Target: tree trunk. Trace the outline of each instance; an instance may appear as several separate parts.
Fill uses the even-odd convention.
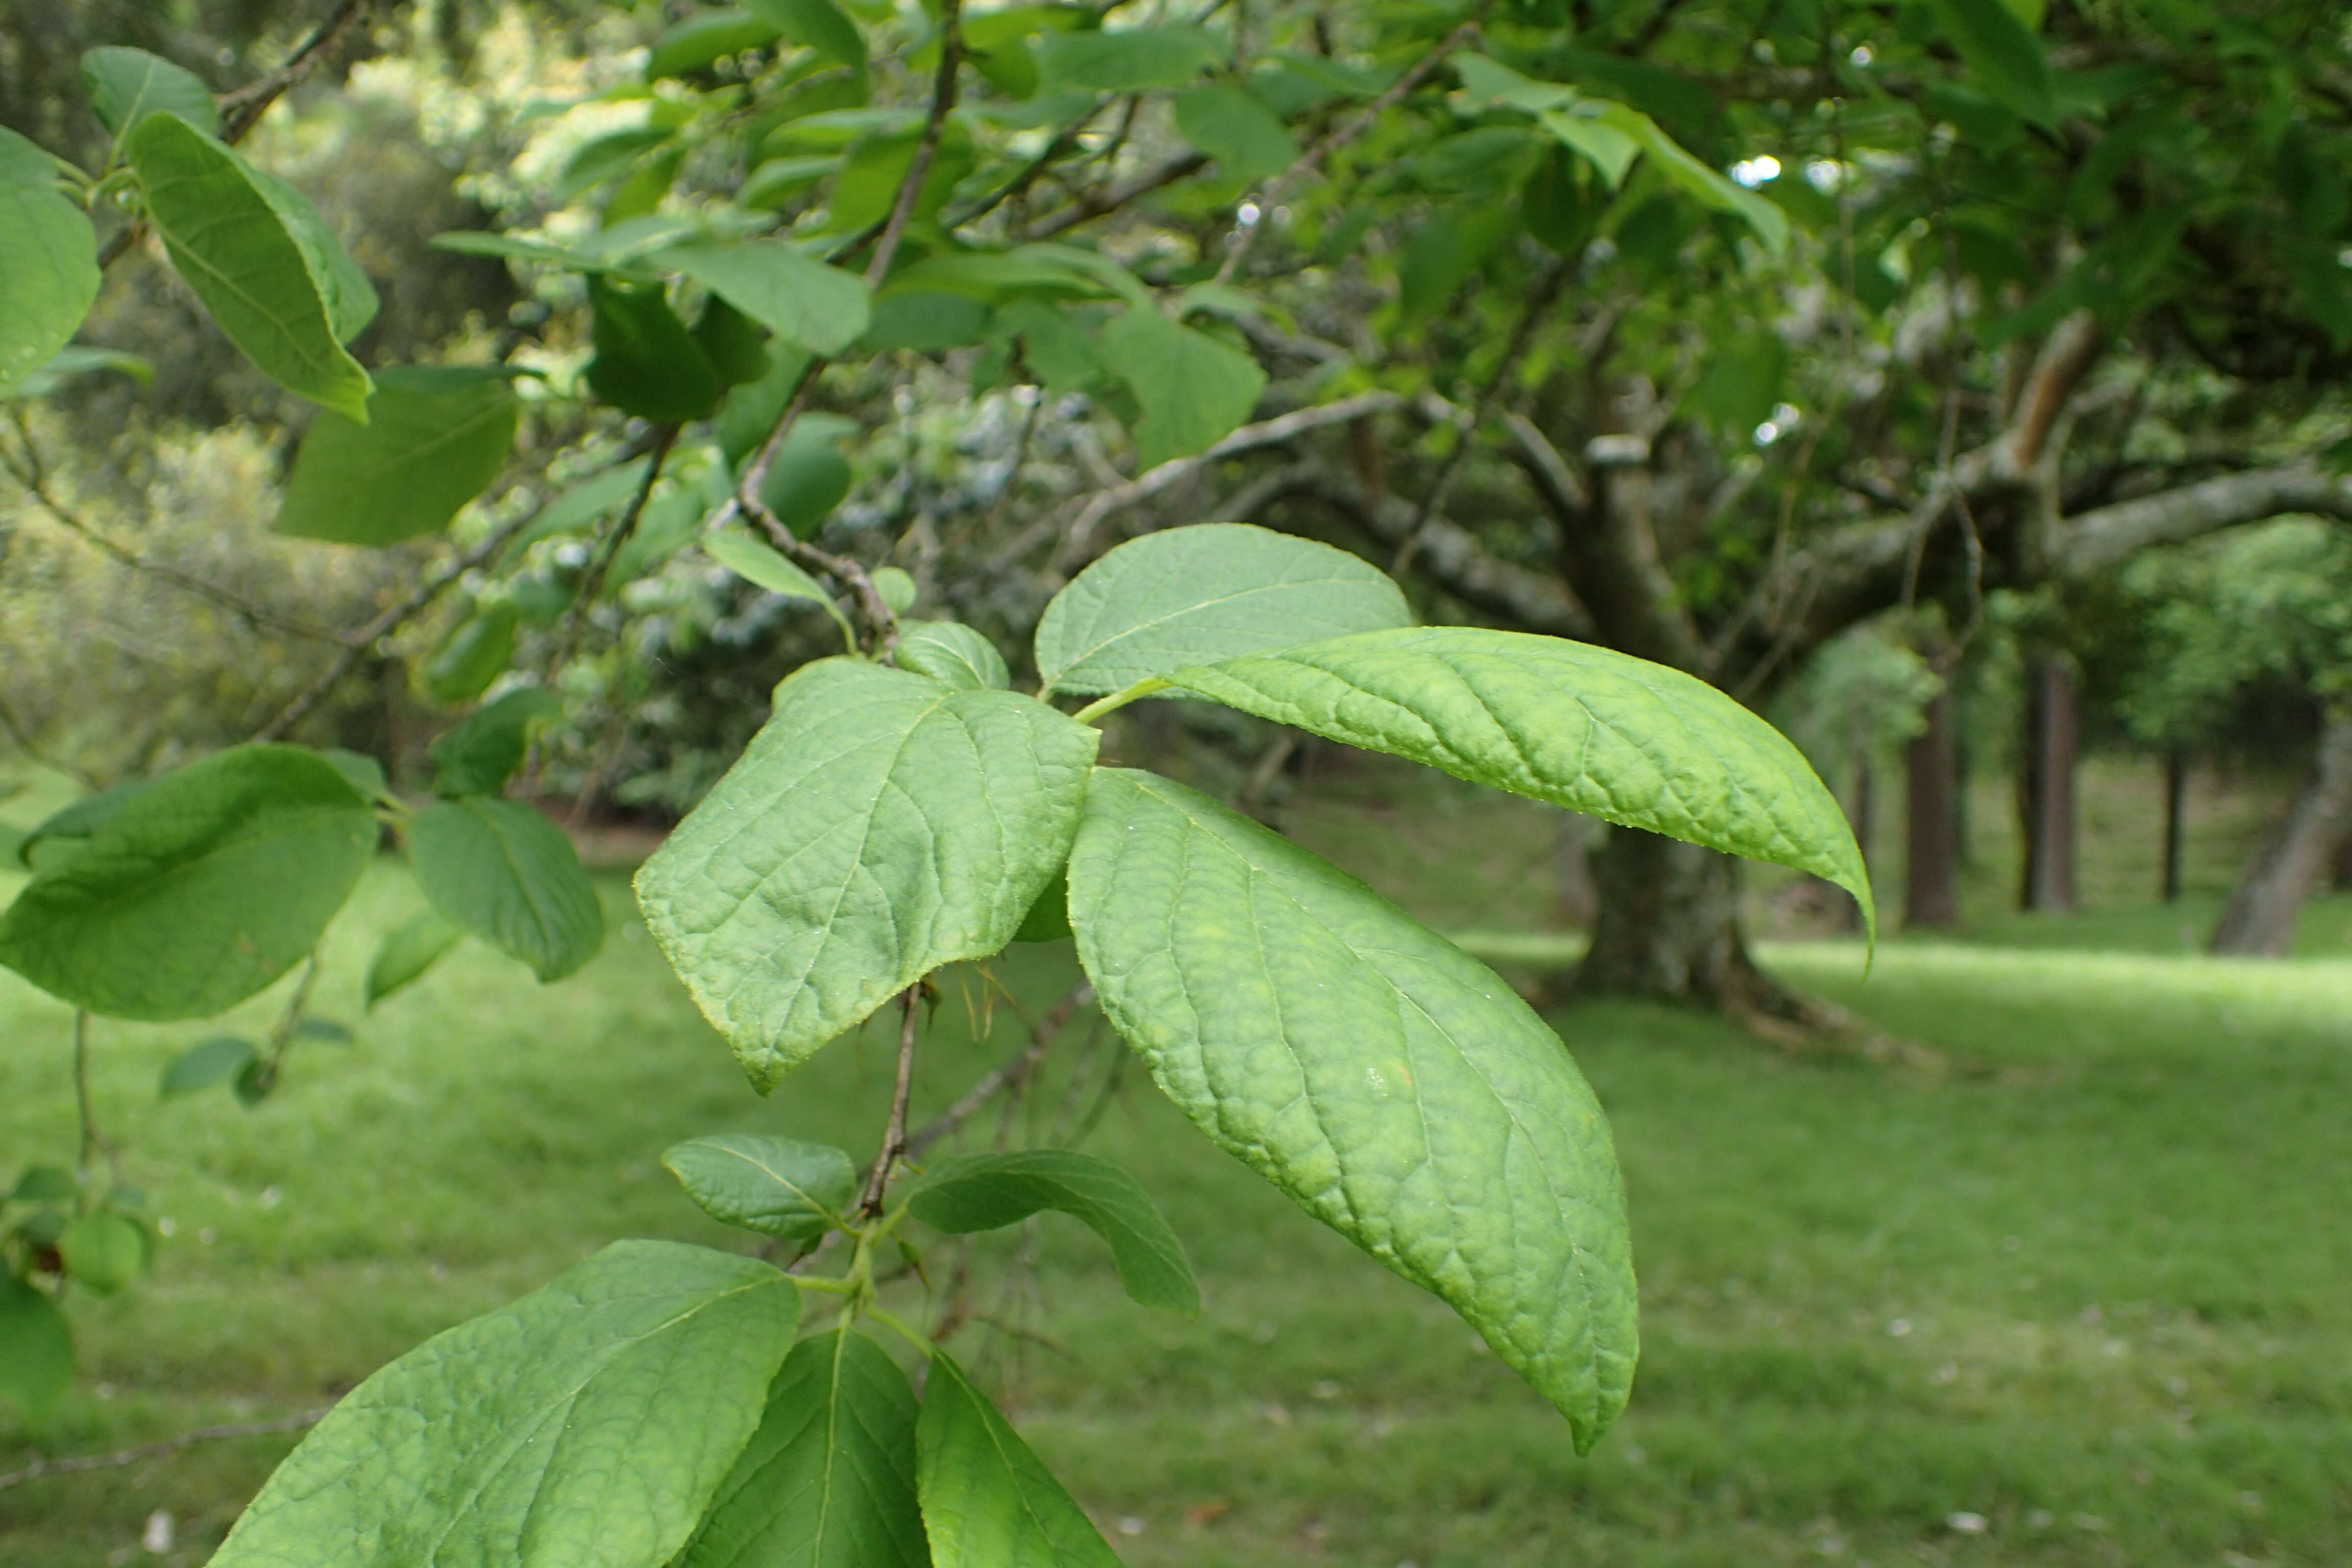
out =
[[[2176,902],[2180,895],[2188,774],[2187,758],[2178,748],[2167,751],[2164,760],[2164,788],[2165,792],[2160,893],[2163,902]]]
[[[2212,952],[2224,954],[2284,956],[2289,952],[2297,916],[2321,879],[2352,816],[2352,710],[2331,714],[2321,737],[2316,768],[2296,796],[2283,824],[2270,837],[2231,892],[2210,946]]]
[[[2352,824],[2347,824],[2347,829],[2340,837],[2338,847],[2334,858],[2331,883],[2334,891],[2352,891]]]
[[[1560,922],[1571,928],[1590,930],[1597,918],[1600,898],[1593,872],[1593,848],[1602,826],[1596,819],[1578,814],[1564,812],[1560,834],[1555,851],[1557,868],[1557,913]]]
[[[2025,739],[2019,784],[2019,807],[2025,851],[2019,903],[2023,910],[2054,913],[2073,912],[2076,905],[2074,867],[2075,836],[2074,773],[2079,752],[2080,724],[2076,684],[2063,660],[2045,655],[2033,660],[2028,669]]]
[[[1759,972],[1748,954],[1739,922],[1740,868],[1733,857],[1641,830],[1612,826],[1596,859],[1599,908],[1589,949],[1575,976],[1573,989],[1580,997],[1625,996],[1670,1001],[1752,1018],[1759,1016],[1810,1023],[1805,1008]]]
[[[1960,840],[1958,813],[1958,763],[1954,697],[1948,687],[1932,700],[1926,710],[1927,730],[1909,743],[1906,757],[1907,855],[1904,921],[1906,927],[1948,927],[1958,923]]]

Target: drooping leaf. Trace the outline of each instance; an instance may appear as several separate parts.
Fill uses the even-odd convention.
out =
[[[94,302],[100,283],[95,234],[85,212],[55,187],[55,172],[38,148],[13,132],[0,128],[0,396],[12,392],[48,364],[64,349]]]
[[[1199,1312],[1199,1291],[1181,1243],[1138,1181],[1108,1162],[1071,1151],[1043,1149],[968,1156],[940,1163],[925,1173],[908,1200],[912,1216],[939,1230],[960,1235],[1004,1227],[1047,1209],[1070,1215],[1096,1231],[1110,1247],[1123,1287],[1139,1302],[1191,1315]]]
[[[2058,114],[2041,40],[2003,0],[1930,0],[1939,29],[1959,54],[1974,77],[1992,96],[2021,117],[2042,124],[2054,124]]]
[[[777,688],[771,719],[736,765],[640,870],[635,884],[647,925],[709,1020],[727,1037],[755,1083],[765,1090],[816,1049],[939,965],[1001,950],[1066,850],[1098,735],[1033,700],[1012,692],[960,690],[921,676],[844,658],[808,664]]]
[[[1038,50],[1043,85],[1048,89],[1080,88],[1097,92],[1132,92],[1182,86],[1202,70],[1219,62],[1226,50],[1222,39],[1203,28],[1188,24],[1083,32],[1052,32],[1041,38]]]
[[[254,169],[233,151],[173,112],[147,113],[121,141],[122,151],[138,179],[151,221],[164,241],[173,265],[231,340],[257,366],[285,388],[364,424],[372,382],[342,344],[362,326],[374,309],[373,292],[312,208],[282,183]]]
[[[702,241],[670,247],[656,253],[652,261],[691,278],[770,329],[785,343],[819,354],[838,354],[866,331],[871,309],[866,283],[856,274],[830,266],[784,242],[751,240],[733,243]]]
[[[1266,383],[1265,374],[1250,355],[1163,317],[1154,309],[1133,305],[1103,328],[1103,346],[1141,407],[1142,416],[1135,431],[1139,468],[1147,470],[1169,459],[1202,453],[1246,421]]]
[[[444,529],[461,509],[496,480],[514,443],[521,405],[500,372],[454,366],[394,366],[377,370],[364,425],[331,411],[320,414],[302,438],[274,527],[279,534],[379,547]]]
[[[251,1041],[236,1037],[215,1037],[203,1041],[178,1055],[167,1066],[161,1079],[160,1093],[163,1098],[173,1098],[197,1092],[231,1081],[259,1056]]]
[[[1047,692],[1110,693],[1185,666],[1356,632],[1410,626],[1411,615],[1402,593],[1389,578],[1360,558],[1326,545],[1248,524],[1198,524],[1152,532],[1112,549],[1073,581],[1047,605],[1035,636],[1035,658]]]
[[[712,1511],[674,1568],[931,1568],[916,1492],[918,1406],[905,1373],[871,1340],[846,1326],[801,1341],[776,1376],[761,1424],[718,1492]]]
[[[596,893],[564,833],[532,807],[515,801],[477,796],[436,804],[415,816],[407,828],[409,846],[418,884],[436,910],[454,924],[528,964],[544,984],[572,973],[594,955],[604,937],[604,921]]]
[[[28,1423],[37,1425],[45,1418],[71,1383],[75,1363],[70,1330],[63,1314],[47,1292],[0,1268],[0,1394],[15,1402]]]
[[[101,47],[86,51],[80,58],[80,75],[97,116],[110,134],[119,137],[146,114],[161,110],[174,113],[208,134],[216,130],[216,110],[211,91],[201,79],[180,66],[142,49],[124,47]]]
[[[1600,647],[1550,637],[1463,627],[1434,627],[1370,633],[1175,671],[1172,682],[1237,709],[1356,746],[1392,752],[1478,783],[1740,856],[1807,870],[1853,892],[1869,921],[1874,920],[1867,873],[1843,810],[1796,747],[1759,717],[1717,689],[1684,673]]]
[[[103,1209],[76,1217],[65,1228],[57,1244],[68,1279],[100,1298],[116,1295],[134,1283],[146,1266],[148,1243],[137,1223],[111,1210]]]
[[[1780,207],[1694,157],[1645,114],[1619,103],[1600,104],[1596,121],[1622,132],[1652,159],[1667,180],[1706,205],[1738,216],[1776,255],[1786,247],[1790,231],[1789,218]]]
[[[1213,1141],[1396,1272],[1444,1298],[1569,1419],[1577,1449],[1589,1450],[1625,1404],[1635,1356],[1635,1295],[1621,1185],[1603,1112],[1558,1039],[1501,979],[1326,862],[1203,795],[1148,773],[1097,769],[1070,867],[1071,913],[1080,956],[1108,1016],[1141,1055],[1160,1086]]]
[[[800,1309],[789,1278],[759,1260],[662,1241],[626,1241],[611,1246],[529,1297],[440,1334],[367,1379],[319,1424],[276,1472],[211,1561],[210,1568],[282,1568],[333,1563],[349,1568],[651,1568],[672,1561],[760,1421],[768,1385],[787,1354]]]
[[[877,595],[895,616],[911,609],[916,600],[918,590],[912,575],[901,568],[885,565],[875,569],[870,574]]]
[[[1010,687],[1010,672],[1001,653],[986,637],[966,626],[950,621],[902,622],[894,658],[899,667],[964,689],[1004,689]]]
[[[477,710],[433,742],[427,751],[436,767],[436,792],[446,797],[499,794],[521,765],[533,731],[562,719],[562,700],[547,688],[525,688],[513,690]]]
[[[420,911],[386,933],[372,961],[365,978],[363,1005],[367,1010],[422,976],[463,937],[463,931],[430,909]]]
[[[702,542],[703,549],[712,559],[747,581],[773,593],[818,604],[836,621],[852,650],[856,647],[856,630],[831,595],[821,584],[776,550],[740,529],[730,527],[717,531]]]
[[[1118,1568],[1118,1560],[1086,1515],[1003,1415],[944,1351],[933,1352],[918,1428],[919,1496],[934,1568]]]
[[[662,1159],[703,1211],[724,1223],[786,1240],[813,1240],[841,1222],[858,1193],[858,1172],[847,1153],[837,1148],[761,1134],[740,1133],[708,1136],[674,1145]]]
[[[610,277],[592,275],[587,279],[596,353],[586,370],[587,384],[595,395],[624,412],[663,423],[680,423],[705,417],[718,406],[721,390],[717,374],[706,353],[673,310],[659,284],[632,285]]]
[[[776,26],[785,37],[856,71],[864,71],[867,58],[865,41],[853,22],[832,0],[746,0],[750,9]]]
[[[1299,158],[1298,144],[1280,118],[1255,93],[1243,86],[1222,83],[1195,87],[1177,97],[1173,106],[1177,126],[1188,142],[1215,159],[1222,174],[1242,181],[1265,178],[1287,168]]]
[[[426,691],[442,704],[456,705],[474,700],[510,667],[520,614],[514,603],[503,601],[490,604],[452,628],[426,661],[420,676]]]
[[[378,827],[366,802],[329,762],[306,749],[253,744],[216,754],[152,783],[129,798],[71,854],[37,873],[0,919],[0,961],[57,996],[103,1016],[152,1021],[210,1016],[264,988],[311,951],[364,869],[377,842]]]
[[[652,82],[707,69],[720,59],[768,45],[777,38],[780,29],[772,23],[741,10],[718,9],[698,13],[667,29],[654,44],[645,68],[645,80]]]
[[[117,351],[68,344],[29,375],[17,382],[13,389],[0,393],[0,398],[36,400],[51,396],[77,377],[108,372],[124,374],[147,388],[152,386],[155,376],[152,363],[137,355]]]

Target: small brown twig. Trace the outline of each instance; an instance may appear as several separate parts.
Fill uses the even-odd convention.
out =
[[[963,50],[961,28],[961,0],[943,0],[940,20],[940,56],[929,109],[913,156],[866,273],[867,285],[877,286],[887,276],[942,140],[946,123],[956,104]]]
[[[603,540],[580,584],[558,630],[555,649],[547,666],[547,683],[551,686],[577,649],[583,627],[617,555],[635,533],[682,426],[673,422],[655,429],[646,469],[618,521]]]
[[[90,1082],[89,1027],[91,1014],[86,1009],[76,1010],[73,1029],[73,1073],[79,1135],[77,1173],[86,1177],[95,1156],[102,1155],[113,1168],[118,1183],[120,1179],[119,1157],[113,1145],[104,1136],[96,1119]]]
[[[901,994],[902,1024],[892,1105],[882,1144],[867,1178],[856,1212],[869,1220],[881,1215],[888,1183],[908,1151],[907,1121],[914,1063],[918,1013],[923,990],[919,982]]]
[[[1055,1004],[1041,1021],[1032,1021],[1009,994],[1006,1002],[1026,1026],[1030,1038],[1023,1049],[976,1081],[953,1105],[905,1141],[904,1157],[915,1160],[950,1135],[999,1096],[1020,1089],[1034,1074],[1074,1015],[1095,999],[1092,986],[1083,981]]]
[[[113,1453],[54,1459],[36,1458],[28,1465],[0,1476],[0,1490],[9,1489],[46,1477],[79,1473],[132,1465],[146,1459],[168,1456],[205,1442],[268,1436],[303,1430],[319,1423],[330,1411],[321,1408],[272,1420],[199,1428],[168,1439]]]

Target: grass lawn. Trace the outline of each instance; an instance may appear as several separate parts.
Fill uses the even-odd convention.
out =
[[[1891,942],[1865,983],[1851,945],[1772,949],[1780,973],[1987,1069],[1937,1081],[1868,1068],[1793,1064],[1703,1018],[1629,1006],[1561,1012],[1555,1020],[1612,1110],[1632,1194],[1646,1340],[1633,1409],[1590,1462],[1571,1456],[1564,1425],[1443,1309],[1305,1218],[1195,1133],[1135,1075],[1087,1145],[1137,1170],[1191,1247],[1209,1308],[1192,1322],[1127,1304],[1094,1237],[1058,1219],[1037,1233],[1034,1278],[1007,1268],[1017,1241],[992,1242],[978,1268],[989,1318],[959,1342],[1137,1568],[1322,1563],[1359,1568],[1796,1563],[2342,1564],[2352,1552],[2352,959],[2234,964],[2137,953]],[[0,1468],[317,1406],[434,1330],[507,1300],[623,1235],[736,1243],[694,1213],[656,1162],[669,1142],[704,1131],[768,1128],[871,1150],[888,1082],[882,1038],[843,1041],[765,1102],[753,1097],[635,927],[615,876],[608,952],[577,979],[550,988],[472,944],[362,1022],[356,986],[374,934],[415,906],[390,867],[373,876],[331,943],[320,1011],[359,1026],[355,1046],[305,1045],[278,1096],[248,1112],[222,1094],[161,1104],[154,1085],[168,1058],[218,1027],[99,1026],[96,1097],[131,1175],[172,1229],[152,1278],[121,1299],[72,1303],[86,1376],[46,1429],[29,1434],[0,1409]],[[291,1438],[217,1442],[135,1466],[0,1489],[0,1563],[16,1568],[200,1562]],[[0,1169],[70,1157],[74,1133],[65,1010],[0,973]],[[961,983],[952,982],[923,1058],[938,1106],[1014,1043],[975,1041]],[[999,975],[1042,1002],[1075,973],[1066,947],[1018,950]],[[1057,1081],[1032,1100],[1040,1136],[1088,1086]],[[139,1543],[152,1512],[172,1516],[173,1546],[152,1557]]]

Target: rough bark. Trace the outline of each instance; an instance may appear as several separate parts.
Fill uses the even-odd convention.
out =
[[[2165,903],[2176,902],[2180,895],[2188,774],[2187,760],[2183,752],[2175,749],[2168,751],[2164,758],[2164,805],[2161,856],[2160,897]]]
[[[2315,768],[2296,795],[2286,816],[2234,887],[2210,945],[2215,953],[2282,957],[2289,952],[2298,914],[2318,885],[2352,816],[2352,710],[2332,713],[2323,732]]]
[[[1906,870],[1904,922],[1906,928],[1951,927],[1958,921],[1959,822],[1958,817],[1958,763],[1954,699],[1948,687],[1933,699],[1926,710],[1927,729],[1908,744],[1906,756]]]
[[[2019,907],[2027,910],[2053,913],[2072,912],[2076,905],[2074,868],[2076,831],[2074,773],[2079,754],[2080,723],[2078,691],[2072,672],[2060,658],[2044,655],[2032,659],[2028,668],[2025,731],[2019,781],[2019,807],[2024,850]]]
[[[1745,1016],[1759,1015],[1801,1022],[1801,1007],[1759,972],[1748,954],[1738,922],[1740,872],[1737,859],[1643,830],[1612,826],[1596,860],[1599,905],[1590,946],[1574,979],[1574,990],[1580,996],[1630,996],[1690,1005]]]

